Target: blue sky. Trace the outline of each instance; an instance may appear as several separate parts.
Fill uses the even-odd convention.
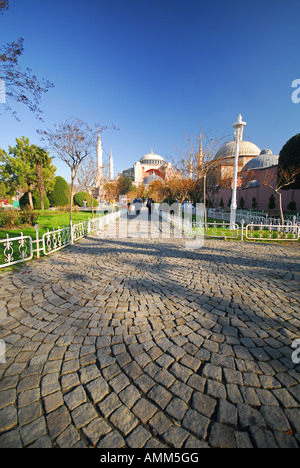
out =
[[[77,117],[93,125],[115,125],[119,130],[107,130],[102,134],[103,148],[108,157],[111,147],[114,159],[115,173],[131,166],[151,149],[166,158],[176,155],[176,149],[186,147],[185,136],[196,137],[202,128],[218,136],[227,135],[232,140],[232,126],[240,112],[247,123],[243,136],[262,148],[271,148],[276,155],[288,139],[299,132],[300,105],[292,102],[292,81],[300,78],[299,46],[300,42],[300,9],[298,0],[254,0],[250,1],[220,0],[211,1],[191,0],[84,0],[53,0],[49,2],[38,0],[11,0],[9,10],[0,17],[0,42],[5,45],[19,37],[24,37],[24,53],[19,63],[24,67],[30,67],[37,76],[53,82],[56,86],[43,96],[42,105],[44,123],[39,122],[29,110],[21,105],[13,105],[22,121],[18,122],[9,114],[0,115],[0,147],[6,149],[10,145],[14,145],[16,137],[27,136],[32,144],[42,145],[36,129],[48,128],[71,117]],[[57,173],[70,181],[69,168],[56,158]]]

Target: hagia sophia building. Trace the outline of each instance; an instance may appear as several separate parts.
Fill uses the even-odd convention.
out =
[[[245,209],[254,209],[253,200],[255,199],[255,208],[259,210],[268,210],[268,206],[270,197],[275,192],[271,188],[264,185],[261,181],[272,175],[276,178],[279,156],[274,154],[270,149],[260,149],[255,143],[245,140],[240,136],[239,141],[238,176],[237,201],[238,207],[242,198]],[[143,156],[131,167],[118,174],[131,178],[133,185],[137,186],[144,184],[146,189],[154,180],[163,181],[174,173],[172,164],[168,162],[160,155],[154,153],[152,149],[151,152]],[[234,171],[236,140],[235,132],[233,141],[226,142],[217,152],[214,158],[215,161],[219,161],[218,168],[218,186],[213,198],[213,204],[216,208],[222,205],[227,209],[229,207],[232,194],[232,186]],[[286,210],[289,202],[296,202],[298,212],[300,208],[300,190],[291,189],[282,191],[282,195],[283,209]],[[102,159],[102,150],[100,134],[98,136],[97,155],[99,179],[102,175],[101,171]],[[110,154],[109,171],[109,179],[113,181],[113,163],[112,154]],[[276,199],[277,208],[279,206]]]
[[[122,174],[125,177],[129,177],[132,179],[132,183],[137,187],[141,184],[144,184],[146,188],[152,182],[156,180],[160,181],[164,181],[169,174],[172,170],[172,164],[165,161],[163,157],[157,154],[154,154],[152,149],[150,153],[145,155],[132,166],[134,167],[124,170]]]
[[[255,209],[269,211],[269,203],[272,193],[275,197],[276,210],[280,209],[276,194],[271,187],[265,185],[264,182],[268,181],[272,182],[273,187],[277,179],[277,175],[279,155],[274,155],[271,149],[260,149],[255,143],[241,139],[239,143],[238,173],[237,188],[237,206],[239,207],[242,199],[245,210]],[[219,171],[219,186],[213,201],[217,208],[222,203],[225,208],[229,208],[232,192],[232,186],[234,173],[235,153],[236,142],[234,134],[234,140],[223,145],[216,154],[215,160],[220,160]],[[298,211],[300,208],[300,190],[293,189],[281,190],[283,210],[286,210],[290,202],[295,202]]]

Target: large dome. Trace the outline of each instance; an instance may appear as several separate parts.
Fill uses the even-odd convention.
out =
[[[253,169],[261,169],[271,167],[277,165],[278,163],[279,156],[274,155],[270,149],[265,149],[261,151],[260,155],[255,157],[248,162],[241,171],[245,171]]]
[[[145,155],[138,161],[143,164],[161,165],[165,163],[165,161],[163,157],[157,154],[155,154],[152,152],[150,153]]]
[[[259,147],[253,143],[244,140],[239,142],[239,156],[252,156],[254,157],[259,155],[261,151]],[[235,154],[236,142],[234,141],[227,143],[221,147],[219,151],[216,154],[215,159],[231,158],[235,158]]]

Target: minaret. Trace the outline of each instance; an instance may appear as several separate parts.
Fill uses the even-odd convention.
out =
[[[110,149],[109,169],[109,180],[113,180],[114,178],[114,170],[113,159],[112,152]]]
[[[103,164],[102,147],[102,143],[100,135],[100,130],[98,129],[97,148],[97,168],[96,183],[96,187],[99,188],[100,188],[103,180]]]

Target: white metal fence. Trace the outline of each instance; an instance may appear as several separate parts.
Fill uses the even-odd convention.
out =
[[[245,224],[253,224],[274,225],[278,225],[282,224],[280,217],[274,217],[270,216],[266,213],[257,211],[243,210],[236,210],[236,222],[241,224],[243,220]],[[230,213],[223,211],[218,211],[212,208],[208,212],[208,216],[224,221],[230,221]],[[300,223],[300,215],[297,213],[296,215],[290,214],[285,214],[285,220],[284,224],[295,225]]]
[[[6,239],[0,240],[0,268],[3,268],[30,260],[35,256],[39,258],[41,252],[45,255],[49,255],[63,248],[95,231],[100,229],[117,219],[120,215],[120,211],[115,211],[100,217],[79,222],[70,226],[49,230],[40,238],[38,226],[36,228],[36,237],[34,241],[31,236],[23,236],[23,233],[16,237],[11,238],[7,235]]]
[[[279,223],[266,222],[266,220],[256,223],[250,222],[248,225],[243,218],[238,226],[238,220],[232,229],[229,222],[222,221],[222,223],[212,222],[195,221],[191,222],[189,218],[185,219],[181,217],[172,215],[168,213],[162,213],[162,219],[163,219],[169,222],[175,227],[180,230],[186,235],[195,237],[200,236],[207,238],[217,238],[241,240],[262,241],[298,241],[300,237],[300,224],[296,224],[289,220],[283,225]]]

